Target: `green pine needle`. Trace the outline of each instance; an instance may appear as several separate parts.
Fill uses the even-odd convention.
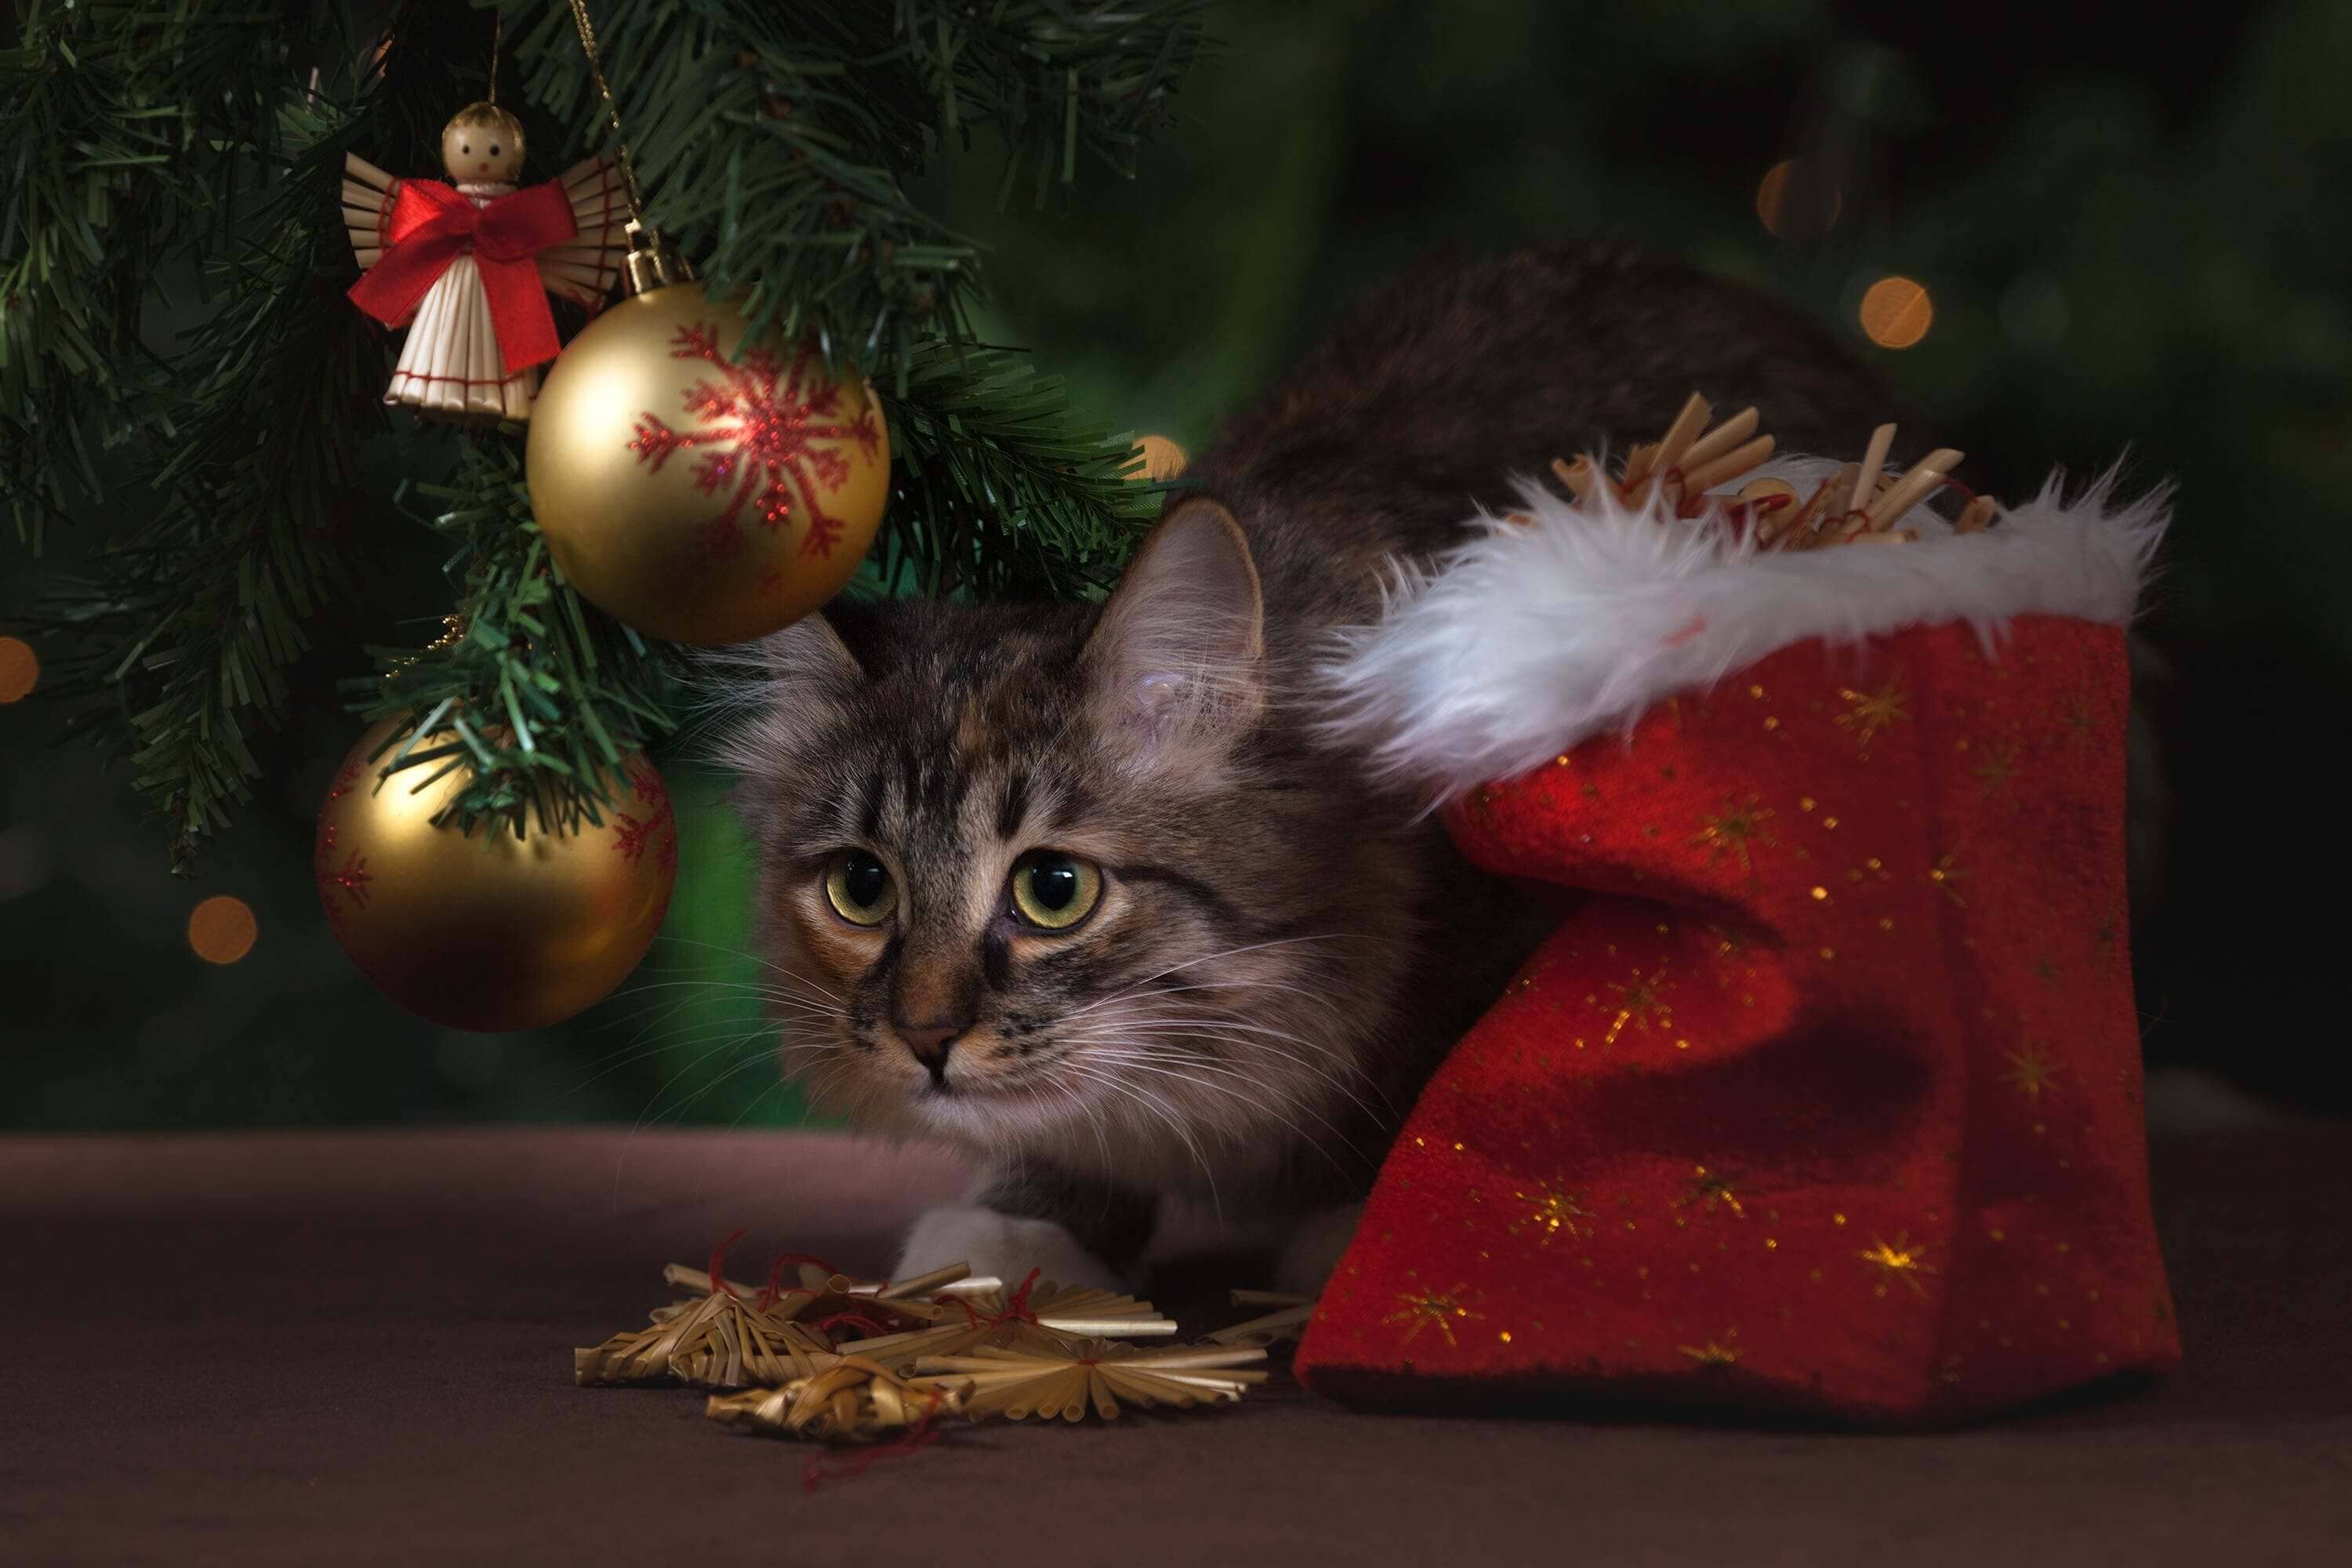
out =
[[[122,755],[169,822],[177,868],[226,825],[262,772],[253,742],[285,716],[287,666],[308,647],[310,622],[352,579],[339,524],[354,508],[360,443],[383,428],[383,336],[342,297],[354,275],[338,200],[347,150],[398,171],[429,163],[447,113],[487,90],[490,7],[417,0],[396,12],[382,55],[363,47],[342,5],[246,10],[48,1],[29,5],[0,71],[0,482],[17,539],[37,552],[49,528],[100,510],[140,517],[26,616],[74,725]],[[977,249],[907,197],[912,177],[989,132],[1043,200],[1091,168],[1128,175],[1202,47],[1202,0],[996,0],[988,6],[890,0],[776,8],[698,0],[598,0],[599,41],[649,205],[647,216],[760,330],[807,339],[868,374],[884,395],[896,466],[892,503],[860,590],[966,595],[1099,594],[1158,503],[1126,436],[1070,411],[1060,380],[971,333],[983,283]],[[683,657],[583,605],[546,559],[509,432],[467,437],[452,482],[421,489],[452,549],[453,613],[467,635],[423,652],[371,649],[382,673],[345,683],[359,712],[411,719],[396,766],[475,770],[454,814],[512,832],[548,831],[599,817],[617,761],[677,728]],[[515,102],[544,167],[612,144],[566,6],[501,0]],[[142,312],[191,279],[215,309],[174,346],[148,341]]]

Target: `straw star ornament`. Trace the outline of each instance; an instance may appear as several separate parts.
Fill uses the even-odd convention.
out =
[[[1084,1419],[1089,1407],[1103,1419],[1116,1419],[1121,1413],[1120,1398],[1146,1407],[1164,1404],[1184,1408],[1202,1403],[1232,1403],[1269,1376],[1255,1367],[1268,1353],[1263,1346],[1140,1347],[1089,1338],[1051,1352],[982,1346],[965,1355],[928,1355],[915,1363],[917,1387],[965,1388],[962,1409],[973,1418],[997,1415],[1019,1421],[1033,1415],[1076,1423]]]

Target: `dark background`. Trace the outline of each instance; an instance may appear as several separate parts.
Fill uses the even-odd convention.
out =
[[[1599,232],[1628,237],[1790,296],[1854,339],[1864,289],[1892,273],[1926,286],[1936,317],[1916,347],[1865,350],[1938,417],[1937,438],[1980,455],[1964,473],[2095,472],[2124,457],[2133,483],[2179,482],[2179,518],[2149,626],[2173,672],[2154,692],[2176,796],[2167,896],[2137,934],[2141,1002],[2158,1113],[2211,1119],[2347,1111],[2332,992],[2342,936],[2338,771],[2321,761],[2352,692],[2352,509],[2346,493],[2352,363],[2352,5],[2203,6],[2158,23],[2143,6],[1830,5],[1796,0],[1667,0],[1573,6],[1543,0],[1227,5],[1213,23],[1226,47],[1187,88],[1181,124],[1129,186],[1085,184],[1070,211],[994,210],[997,166],[987,147],[938,172],[923,194],[993,248],[997,337],[1033,345],[1097,409],[1194,449],[1358,289],[1442,240],[1482,247]],[[563,1027],[505,1036],[454,1035],[402,1015],[356,977],[320,919],[307,868],[313,812],[355,730],[333,682],[365,670],[362,642],[423,642],[446,603],[433,544],[392,496],[411,453],[395,437],[380,444],[371,500],[350,520],[375,556],[362,604],[318,626],[292,723],[268,746],[268,780],[194,884],[169,878],[163,837],[119,770],[53,744],[58,716],[35,699],[0,712],[0,1126],[68,1128],[503,1119],[793,1122],[801,1117],[740,995],[745,868],[713,779],[679,756],[663,762],[688,808],[681,887],[664,941],[622,994]],[[196,959],[184,936],[189,909],[211,892],[247,900],[260,922],[253,952],[226,967]],[[106,529],[97,518],[40,563],[2,543],[1,613]],[[1788,157],[1805,161],[1775,237],[1759,219],[1759,181]]]

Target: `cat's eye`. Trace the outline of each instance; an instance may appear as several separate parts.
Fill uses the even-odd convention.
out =
[[[878,926],[889,918],[898,904],[898,889],[887,868],[870,854],[854,849],[835,856],[827,871],[824,885],[829,903],[843,919],[859,926]]]
[[[1015,864],[1011,879],[1011,894],[1016,912],[1028,924],[1051,931],[1069,930],[1083,921],[1098,903],[1103,881],[1098,868],[1087,860],[1058,851],[1040,849],[1023,856]]]

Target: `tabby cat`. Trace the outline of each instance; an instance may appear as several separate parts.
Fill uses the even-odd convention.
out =
[[[988,1174],[966,1205],[924,1215],[904,1248],[910,1268],[967,1258],[977,1271],[1116,1284],[1136,1265],[1163,1194],[1183,1194],[1279,1237],[1285,1282],[1311,1290],[1334,1258],[1384,1151],[1422,1084],[1532,944],[1542,924],[1512,890],[1460,862],[1436,823],[1377,787],[1309,721],[1314,668],[1332,627],[1373,618],[1396,559],[1423,559],[1456,541],[1474,508],[1510,505],[1509,481],[1564,453],[1655,437],[1693,389],[1728,409],[1756,404],[1784,449],[1851,458],[1895,402],[1832,336],[1784,306],[1680,264],[1616,247],[1570,246],[1429,263],[1367,298],[1192,469],[1198,489],[1171,508],[1104,605],[840,605],[756,646],[753,708],[724,750],[757,858],[757,936],[784,990],[785,1057],[817,1103],[875,1131],[952,1140],[982,1159]]]

